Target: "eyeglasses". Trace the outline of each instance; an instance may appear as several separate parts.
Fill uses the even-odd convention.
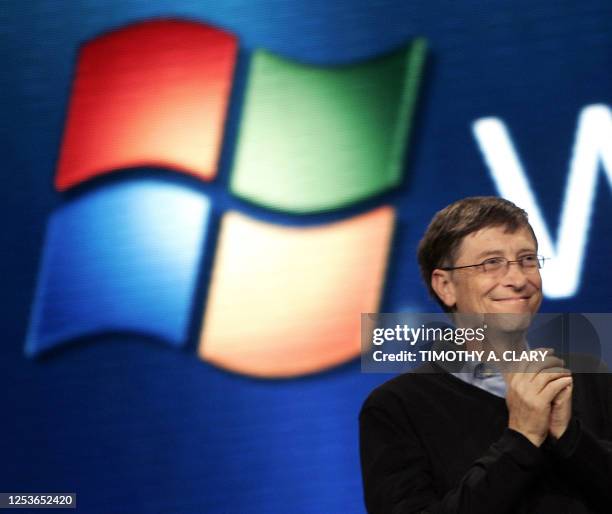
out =
[[[483,272],[490,274],[496,274],[505,273],[508,271],[510,264],[517,263],[521,268],[524,273],[532,273],[544,266],[545,257],[532,254],[521,256],[518,260],[509,260],[503,257],[497,257],[489,258],[478,264],[453,267],[444,267],[439,269],[447,271],[475,267],[482,267]]]

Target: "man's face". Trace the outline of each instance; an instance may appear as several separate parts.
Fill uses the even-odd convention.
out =
[[[538,268],[525,272],[518,263],[512,263],[508,269],[495,274],[484,272],[481,267],[467,268],[448,272],[443,300],[450,308],[454,305],[457,313],[512,313],[535,314],[539,308],[542,300],[542,281]],[[516,260],[525,255],[536,253],[536,244],[528,228],[520,228],[515,233],[506,232],[504,227],[489,227],[466,236],[460,246],[453,266],[461,266],[481,263],[486,259],[494,257],[503,257],[509,260]]]

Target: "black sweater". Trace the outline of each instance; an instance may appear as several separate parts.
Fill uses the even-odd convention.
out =
[[[482,513],[491,514],[514,513],[540,514],[583,513],[612,513],[612,374],[574,374],[573,413],[569,427],[558,441],[547,439],[539,449],[521,434],[508,428],[508,413],[505,400],[462,381],[432,364],[425,364],[418,372],[398,376],[375,389],[364,403],[360,415],[360,449],[366,508],[370,514],[443,513]]]

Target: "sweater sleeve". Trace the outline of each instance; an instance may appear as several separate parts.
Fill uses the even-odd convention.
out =
[[[612,376],[604,363],[598,362],[598,374],[575,375],[576,380],[580,379],[583,384],[582,390],[585,391],[577,414],[576,409],[565,432],[558,441],[549,438],[542,449],[553,457],[556,467],[565,474],[571,482],[577,485],[584,494],[600,512],[611,512],[612,504]],[[591,419],[599,419],[598,424],[591,421],[592,431],[580,416],[591,413]]]
[[[579,486],[587,498],[591,499],[593,505],[602,507],[602,512],[609,512],[612,505],[612,441],[598,438],[582,424],[580,420],[573,417],[566,431],[558,441],[552,442],[545,447],[545,451],[550,453],[555,459],[557,465],[571,481]]]
[[[541,449],[533,445],[522,435],[510,429],[506,429],[500,438],[479,458],[472,464],[456,487],[448,491],[437,491],[432,476],[432,469],[427,455],[412,428],[396,421],[387,409],[372,405],[363,407],[360,416],[360,449],[365,500],[367,511],[371,514],[437,514],[452,513],[459,514],[496,513],[500,514],[514,512],[521,499],[523,493],[540,471],[544,458]]]

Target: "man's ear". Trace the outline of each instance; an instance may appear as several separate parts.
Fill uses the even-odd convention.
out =
[[[432,272],[431,281],[431,285],[434,291],[443,303],[450,308],[454,307],[456,303],[456,297],[455,286],[451,279],[450,272],[444,270],[436,269]]]

